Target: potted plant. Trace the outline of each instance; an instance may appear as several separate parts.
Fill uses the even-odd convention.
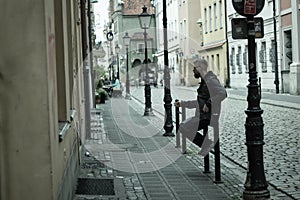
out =
[[[97,104],[97,100],[100,104],[104,104],[106,99],[108,99],[108,93],[102,88],[98,88],[97,91],[98,95],[96,95],[95,99]]]

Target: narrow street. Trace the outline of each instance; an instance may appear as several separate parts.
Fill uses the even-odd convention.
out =
[[[266,103],[271,97],[266,92],[266,101],[263,94],[261,107],[264,111],[263,116],[264,124],[264,162],[266,178],[270,185],[280,191],[287,194],[295,199],[300,199],[300,193],[299,187],[300,183],[299,156],[299,145],[297,139],[299,135],[300,126],[299,122],[300,110],[296,108],[282,106],[279,101],[272,101],[272,103]],[[222,114],[220,118],[220,143],[222,155],[245,170],[247,166],[247,151],[245,143],[245,130],[244,125],[246,117],[244,111],[247,107],[246,96],[240,96],[243,92],[231,89],[228,89],[228,98],[222,103]],[[171,90],[173,103],[175,99],[186,100],[191,100],[196,98],[196,87],[190,87],[172,86]],[[156,88],[152,87],[152,108],[163,115],[164,111],[163,102],[164,91],[163,87]],[[134,98],[141,102],[144,102],[144,87],[132,88],[131,93]],[[195,111],[191,110],[187,113],[187,117],[192,116]],[[282,102],[284,102],[285,95],[281,95]],[[175,121],[175,114],[173,109],[172,116]],[[288,99],[285,105],[289,105]],[[291,101],[291,105],[295,105]]]

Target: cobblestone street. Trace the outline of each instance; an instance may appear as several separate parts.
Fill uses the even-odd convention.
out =
[[[273,104],[261,103],[261,107],[264,111],[263,116],[264,124],[264,162],[266,178],[271,186],[295,199],[300,199],[300,172],[299,151],[300,109],[287,106],[276,106],[275,100]],[[247,106],[246,96],[235,95],[235,91],[229,88],[228,93],[228,98],[222,103],[222,114],[220,118],[220,144],[222,154],[245,170],[247,166],[247,151],[245,143],[245,130],[244,126],[246,115],[244,112]],[[174,86],[171,90],[173,103],[175,99],[186,100],[194,100],[196,97],[196,88],[178,87]],[[163,103],[164,89],[161,87],[157,88],[152,88],[152,108],[163,114],[164,110]],[[144,87],[132,88],[131,93],[139,101],[144,102]],[[194,114],[194,110],[188,110],[187,117]],[[173,109],[173,118],[175,121],[175,114]]]

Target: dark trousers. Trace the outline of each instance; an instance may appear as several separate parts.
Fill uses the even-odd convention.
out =
[[[198,146],[201,147],[205,137],[208,131],[208,126],[210,122],[211,121],[207,119],[201,120],[198,119],[200,118],[194,117],[192,118],[190,118],[182,122],[179,127],[179,131],[191,141]],[[201,130],[203,130],[203,134],[197,133]]]

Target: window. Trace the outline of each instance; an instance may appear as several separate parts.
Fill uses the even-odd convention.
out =
[[[144,53],[145,51],[144,44],[142,43],[138,43],[140,44],[137,44],[138,53]]]
[[[187,34],[187,24],[185,19],[184,22],[183,26],[184,30],[183,29],[184,33],[184,38],[186,38]]]
[[[241,47],[238,47],[238,52],[236,56],[237,63],[238,67],[238,73],[241,74],[242,72],[242,65],[241,58],[242,56]]]
[[[267,68],[266,57],[266,42],[262,42],[261,45],[261,49],[259,53],[259,61],[261,64],[261,68],[262,72],[267,72]]]
[[[223,19],[223,15],[222,8],[223,10],[222,5],[222,0],[220,0],[219,3],[219,16],[220,28],[223,28],[222,17]]]
[[[214,28],[216,32],[217,28],[217,8],[215,7],[217,7],[215,2],[214,5]]]
[[[211,67],[212,71],[215,71],[215,64],[214,55],[211,55]]]
[[[205,7],[204,12],[204,21],[205,33],[209,32],[208,31],[207,17],[207,10]]]
[[[220,71],[220,58],[219,54],[215,55],[217,56],[216,61],[217,72],[219,73]]]
[[[284,32],[284,42],[283,46],[284,50],[284,67],[285,65],[284,69],[288,70],[290,69],[290,65],[292,62],[292,37],[291,30],[288,30]]]
[[[209,29],[211,33],[212,31],[212,10],[210,5],[209,7]]]
[[[275,41],[273,40],[271,40],[271,49],[269,51],[269,61],[271,62],[272,68],[272,72],[275,72],[275,58],[276,60],[275,53]]]
[[[231,70],[232,74],[235,74],[236,73],[235,69],[235,65],[234,61],[235,57],[235,49],[233,48],[231,49],[230,60],[231,69],[232,71]]]
[[[244,49],[243,58],[243,63],[245,66],[245,70],[247,74],[249,72],[248,65],[248,46],[246,45]]]
[[[183,25],[181,21],[180,24],[180,32],[179,30],[180,34],[180,39],[184,38],[183,37]]]

